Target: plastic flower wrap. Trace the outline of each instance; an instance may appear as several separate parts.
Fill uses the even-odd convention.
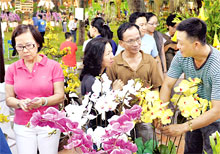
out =
[[[181,112],[182,116],[183,116],[188,119],[193,119],[199,116],[205,112],[207,111],[207,109],[211,108],[211,102],[205,99],[199,98],[197,93],[196,95],[198,89],[198,85],[202,83],[201,79],[196,78],[194,79],[190,78],[187,80],[182,80],[180,84],[173,90],[179,94],[174,94],[171,100],[174,104],[174,105],[178,105],[177,106]]]

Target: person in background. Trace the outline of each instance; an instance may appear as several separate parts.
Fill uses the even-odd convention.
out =
[[[156,43],[153,37],[147,34],[146,33],[146,29],[147,21],[145,15],[145,13],[141,12],[135,12],[131,14],[129,18],[129,22],[137,25],[139,28],[141,35],[141,49],[144,53],[149,54],[153,57],[155,58],[158,57],[158,52],[157,48]],[[116,54],[117,55],[122,51],[125,49],[120,46],[119,44],[118,47]]]
[[[64,15],[62,22],[63,32],[67,32],[67,20],[65,16]]]
[[[159,90],[159,88],[162,84],[162,76],[160,75],[156,60],[150,55],[145,53],[141,50],[140,51],[141,43],[141,34],[137,25],[132,23],[124,23],[118,28],[117,32],[120,46],[122,46],[124,49],[120,54],[114,57],[114,62],[111,67],[110,66],[107,70],[107,74],[109,78],[113,82],[120,79],[125,85],[127,84],[128,80],[133,79],[139,78],[143,82],[143,86],[145,87],[149,87],[153,86],[152,90]],[[153,138],[153,130],[151,124],[143,123],[138,123],[135,127],[136,133],[134,136],[138,137],[142,137],[144,143],[148,140]]]
[[[44,20],[42,15],[40,13],[38,16],[37,26],[40,33],[43,39],[43,43],[44,41],[44,37],[46,29],[46,21]]]
[[[91,38],[90,33],[88,30],[87,35],[89,39],[85,41],[84,41],[82,50],[84,53],[87,43],[88,45],[88,42],[92,40],[92,36]]]
[[[87,45],[85,49],[83,63],[84,67],[83,68],[80,76],[81,86],[81,93],[83,96],[88,93],[93,92],[92,90],[92,86],[95,81],[96,77],[106,72],[106,71],[113,63],[113,57],[112,48],[110,42],[107,38],[98,37],[91,40]],[[98,126],[104,126],[109,122],[99,122],[101,121],[101,117],[100,115],[96,118],[98,119],[90,120],[89,124],[89,128],[93,128],[94,129]],[[122,89],[123,85],[123,83],[121,80],[117,80],[113,83],[112,87],[114,90],[118,89]],[[106,113],[106,115],[107,119],[111,118],[114,114],[115,113],[111,111]],[[96,114],[93,109],[92,114],[96,115]]]
[[[38,19],[36,15],[36,11],[34,14],[33,12],[33,17],[32,18],[34,26],[37,27],[38,25]]]
[[[66,41],[61,44],[60,49],[60,50],[64,50],[62,49],[69,47],[71,48],[70,52],[72,52],[66,55],[67,56],[62,57],[62,61],[64,62],[64,65],[66,65],[70,67],[75,67],[76,65],[76,54],[77,48],[76,44],[72,42],[72,36],[70,32],[66,32],[65,35],[65,37]]]
[[[178,79],[183,72],[186,79],[191,78],[198,78],[202,80],[202,84],[198,84],[198,90],[197,92],[199,97],[211,101],[212,107],[208,107],[207,111],[198,117],[181,124],[174,124],[162,127],[160,127],[161,133],[171,137],[179,136],[185,133],[185,143],[184,154],[201,154],[205,151],[209,154],[213,153],[209,138],[215,132],[220,130],[220,92],[220,70],[219,72],[220,64],[220,51],[212,47],[206,43],[207,26],[206,23],[198,18],[190,18],[185,20],[178,24],[177,29],[177,47],[181,50],[177,52],[173,59],[164,82],[163,83],[160,93],[160,97],[163,102],[169,102],[171,90]]]
[[[161,33],[157,31],[156,32],[156,28],[159,24],[158,25],[158,20],[156,16],[156,15],[151,12],[146,12],[148,13],[145,13],[147,21],[147,29],[146,34],[147,34],[154,37],[154,38],[156,42],[157,47],[159,55],[158,60],[158,61],[162,62],[160,64],[161,69],[164,74],[165,75],[167,71],[166,62],[165,54],[164,50],[163,37]]]
[[[99,37],[103,37],[107,38],[111,40],[111,43],[113,55],[115,55],[116,51],[117,51],[117,47],[116,43],[112,40],[113,36],[113,32],[112,32],[107,24],[106,25],[104,19],[100,17],[97,17],[95,18],[91,21],[90,30],[89,29],[90,33],[90,36],[94,38]]]
[[[164,34],[163,33],[164,41],[164,48],[166,59],[167,69],[169,69],[172,60],[175,55],[175,54],[178,50],[177,45],[177,43],[172,41],[171,39],[174,35],[176,31],[176,28],[178,24],[172,21],[176,18],[176,15],[175,14],[171,14],[171,16],[170,14],[166,20],[166,23],[168,28],[168,32]]]
[[[60,134],[59,130],[55,131],[57,133],[50,136],[47,134],[55,130],[48,127],[26,127],[31,118],[33,113],[37,112],[44,113],[49,107],[53,107],[58,109],[58,105],[64,101],[64,78],[62,69],[59,63],[53,60],[49,59],[44,55],[38,54],[42,47],[43,39],[39,31],[32,25],[18,25],[15,29],[12,34],[12,45],[14,49],[18,52],[20,59],[9,66],[5,76],[6,100],[7,105],[15,109],[14,128],[15,135],[16,139],[16,143],[18,154],[36,154],[38,150],[40,154],[58,154],[58,149]]]
[[[77,27],[77,23],[78,19],[76,18],[73,19],[73,16],[70,16],[70,20],[68,26],[71,34],[74,40],[73,41],[75,44],[76,42],[76,37]]]

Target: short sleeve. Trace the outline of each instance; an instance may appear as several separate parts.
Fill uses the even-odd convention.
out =
[[[158,56],[158,52],[155,40],[154,43],[153,49],[151,53],[152,57],[154,57],[154,58]]]
[[[212,80],[212,85],[211,96],[211,100],[220,100],[220,73],[218,70],[217,74],[215,74],[213,79]]]
[[[167,75],[172,78],[178,79],[181,75],[183,72],[183,71],[180,60],[181,56],[180,50],[174,57],[172,61],[169,69]]]
[[[54,83],[55,82],[64,81],[64,78],[63,71],[59,63],[56,62],[53,68],[52,75],[52,79],[53,77],[52,82]]]
[[[13,64],[9,66],[6,72],[5,77],[5,83],[7,84],[14,85],[14,73]]]

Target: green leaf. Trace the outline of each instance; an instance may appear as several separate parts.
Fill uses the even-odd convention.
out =
[[[171,140],[168,142],[168,146],[169,154],[176,154],[176,147],[172,141]],[[172,148],[172,153],[171,151]]]
[[[135,144],[136,144],[138,149],[137,154],[142,154],[144,149],[143,140],[142,142],[142,137],[137,138],[135,140]]]
[[[159,143],[154,140],[153,142],[153,139],[149,139],[151,140],[146,141],[144,145],[144,154],[147,153],[148,153],[152,154],[154,149],[157,147],[158,144]]]
[[[217,154],[217,152],[215,146],[215,141],[213,137],[212,136],[208,137],[210,138],[210,144],[212,148],[213,152],[213,154]]]
[[[160,154],[169,154],[169,151],[168,146],[162,144],[159,146]]]

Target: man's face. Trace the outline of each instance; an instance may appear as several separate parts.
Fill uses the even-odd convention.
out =
[[[175,33],[176,32],[176,28],[178,24],[176,24],[172,27],[173,26],[168,26],[170,36],[172,37]]]
[[[193,57],[193,53],[195,49],[194,46],[194,42],[192,42],[192,40],[188,37],[186,32],[184,31],[177,31],[177,46],[181,52],[182,56],[185,57]]]
[[[141,38],[139,30],[135,27],[132,27],[128,29],[123,33],[123,40],[120,40],[119,43],[124,49],[125,47],[125,51],[128,52],[132,53],[133,54],[138,53],[140,50],[141,42]]]
[[[139,26],[140,34],[141,32],[141,37],[143,37],[146,32],[147,22],[146,17],[139,17],[138,19],[137,17],[135,24]]]

